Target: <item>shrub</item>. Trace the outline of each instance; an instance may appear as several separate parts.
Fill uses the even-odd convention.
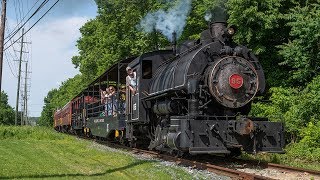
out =
[[[45,140],[54,140],[67,138],[69,136],[63,135],[65,134],[56,133],[52,128],[38,127],[34,127],[26,126],[22,127],[12,126],[0,126],[0,140],[9,139],[26,139]]]

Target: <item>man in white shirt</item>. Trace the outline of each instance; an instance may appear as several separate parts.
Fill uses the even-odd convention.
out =
[[[126,69],[127,73],[126,81],[126,85],[130,90],[133,95],[136,93],[137,83],[136,76],[136,72],[133,72],[132,68],[128,66]]]

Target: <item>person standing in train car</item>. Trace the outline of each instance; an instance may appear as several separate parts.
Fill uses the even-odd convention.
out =
[[[122,114],[125,112],[126,104],[125,106],[126,96],[126,86],[122,85],[120,88],[119,93],[119,99],[118,108],[118,112]]]
[[[131,114],[132,112],[131,102],[132,100],[132,96],[135,96],[137,89],[137,84],[136,71],[135,73],[129,65],[126,69],[127,74],[126,81],[126,114]]]
[[[102,95],[103,93],[103,98],[102,96],[103,100],[101,101],[103,101],[105,108],[105,116],[109,115],[108,114],[108,100],[109,88],[106,88],[106,91],[103,91]]]
[[[104,91],[100,89],[100,98],[101,104],[104,104],[105,103],[105,99],[107,92],[108,91]]]
[[[106,96],[107,101],[106,106],[107,104],[107,115],[109,116],[113,116],[111,115],[115,116],[117,115],[116,110],[117,110],[116,105],[117,104],[116,97],[116,92],[114,86],[109,86],[109,92]]]

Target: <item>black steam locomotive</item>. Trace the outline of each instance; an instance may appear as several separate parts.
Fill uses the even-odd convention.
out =
[[[253,153],[260,152],[274,152],[279,153],[283,152],[284,142],[284,131],[282,123],[276,122],[270,122],[265,118],[248,117],[253,98],[265,91],[265,79],[262,67],[254,54],[247,47],[233,43],[232,38],[235,32],[234,26],[227,28],[225,23],[212,23],[208,29],[202,32],[200,40],[194,41],[186,41],[173,50],[159,50],[123,60],[113,66],[93,82],[82,92],[70,102],[70,121],[64,124],[59,123],[63,117],[57,112],[55,116],[55,126],[56,130],[81,133],[98,138],[114,139],[126,144],[179,154],[186,152],[192,154],[236,154],[242,151]],[[104,104],[99,101],[100,95],[99,91],[113,83],[118,89],[125,83],[126,73],[125,69],[128,65],[137,73],[137,93],[131,96],[127,89],[125,111],[118,108],[116,115],[108,116],[102,113],[106,111]],[[117,103],[122,102],[118,97]]]

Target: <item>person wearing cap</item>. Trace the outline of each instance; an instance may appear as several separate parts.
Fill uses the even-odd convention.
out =
[[[134,96],[135,92],[136,94],[136,89],[137,85],[136,80],[136,72],[133,72],[132,68],[129,65],[126,69],[127,73],[126,81],[126,85]]]

